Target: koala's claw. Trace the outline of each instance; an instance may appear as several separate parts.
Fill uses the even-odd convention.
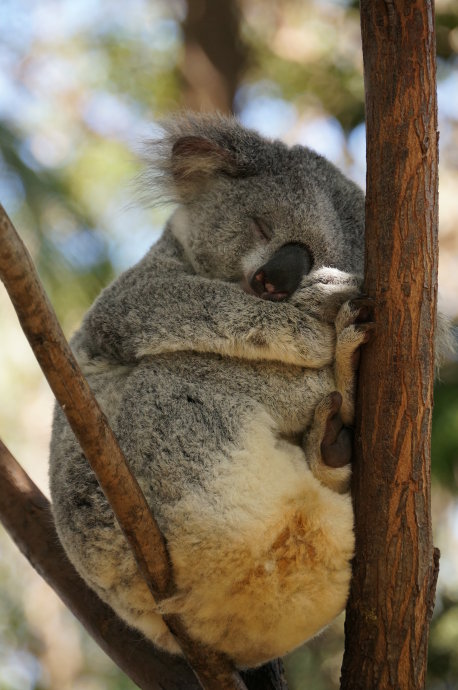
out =
[[[336,331],[338,338],[343,342],[353,341],[357,347],[368,342],[376,326],[373,320],[373,312],[375,300],[367,296],[363,296],[350,300],[343,304],[336,319]]]
[[[368,322],[372,317],[375,302],[372,298],[365,296],[361,296],[352,299],[343,304],[336,318],[336,327],[338,332],[353,324]]]
[[[376,303],[375,299],[366,294],[360,294],[359,296],[354,298],[350,300],[351,304],[356,308],[363,306],[374,307]]]
[[[320,449],[323,463],[330,467],[336,468],[345,466],[350,462],[352,450],[352,431],[348,428],[344,427],[342,419],[339,413],[342,403],[342,395],[336,391],[328,395],[328,414]]]
[[[375,322],[371,321],[367,321],[361,322],[357,321],[355,325],[355,329],[360,333],[364,334],[364,338],[363,338],[362,342],[365,343],[369,342],[372,337],[372,335],[376,330],[377,326]]]
[[[372,338],[372,336],[376,329],[376,324],[373,322],[356,322],[354,327],[356,332],[363,335],[362,336],[360,341],[360,345],[368,343]],[[353,370],[358,370],[361,352],[361,350],[359,345],[356,350],[353,352],[351,360]]]
[[[368,321],[372,317],[374,308],[376,303],[374,299],[365,295],[350,300],[349,305],[353,312],[353,323],[363,323]]]

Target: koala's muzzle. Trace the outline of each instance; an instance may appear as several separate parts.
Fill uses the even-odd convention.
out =
[[[255,271],[250,281],[250,287],[260,298],[269,300],[278,301],[286,299],[295,292],[304,276],[311,270],[312,260],[310,253],[304,245],[295,243],[283,246],[270,258],[268,262]]]

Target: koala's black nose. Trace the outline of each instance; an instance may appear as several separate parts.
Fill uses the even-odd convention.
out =
[[[268,262],[255,271],[250,281],[250,287],[261,298],[277,301],[285,299],[294,293],[301,281],[302,277],[310,271],[312,264],[312,258],[306,247],[300,244],[287,244],[282,247],[270,258]]]

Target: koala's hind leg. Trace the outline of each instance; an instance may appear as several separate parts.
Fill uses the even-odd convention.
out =
[[[352,433],[348,426],[352,425],[354,417],[354,405],[356,382],[356,373],[359,362],[360,346],[368,341],[375,325],[369,320],[374,302],[367,298],[356,298],[343,304],[336,318],[336,348],[334,370],[336,390],[324,397],[316,407],[313,425],[306,435],[303,443],[305,452],[313,474],[326,486],[339,493],[345,493],[349,487],[351,472]]]
[[[305,434],[303,446],[305,454],[313,474],[320,482],[337,493],[345,493],[349,488],[351,473],[351,468],[350,464],[352,447],[352,434],[350,429],[344,427],[342,417],[340,413],[343,398],[339,392],[333,391],[324,397],[318,404],[315,410],[313,425]]]
[[[364,297],[351,300],[343,304],[336,318],[336,348],[334,369],[336,388],[342,398],[340,410],[340,415],[345,425],[352,425],[354,417],[354,403],[356,383],[356,372],[359,364],[360,346],[369,341],[370,337],[375,325],[370,319],[373,300]]]

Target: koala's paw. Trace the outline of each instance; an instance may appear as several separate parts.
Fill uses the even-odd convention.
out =
[[[359,347],[370,340],[375,328],[375,324],[372,320],[372,315],[375,302],[372,298],[361,296],[348,301],[343,304],[337,314],[335,323],[337,340],[336,351],[336,357],[347,358],[353,369],[357,369],[359,362]]]
[[[333,391],[325,396],[319,403],[315,410],[313,425],[306,433],[304,439],[304,450],[312,471],[316,478],[327,487],[339,493],[346,492],[349,488],[351,473],[352,431],[344,426],[340,412],[342,403],[342,395],[337,391]]]
[[[340,412],[342,401],[342,397],[339,392],[335,391],[327,396],[320,404],[323,417],[323,436],[320,447],[322,461],[328,466],[335,468],[342,467],[348,464],[351,460],[352,448],[352,433],[351,429],[344,427]]]
[[[291,298],[293,304],[306,307],[307,311],[322,321],[329,323],[334,323],[343,304],[359,296],[361,279],[357,276],[343,272],[337,269],[329,268],[322,268],[310,273],[303,281],[301,286]]]
[[[375,301],[367,297],[359,297],[346,302],[342,306],[337,315],[335,323],[336,331],[336,344],[334,368],[336,387],[342,397],[341,415],[345,424],[352,425],[354,414],[354,398],[356,383],[356,373],[359,363],[361,346],[369,341],[375,329],[375,323],[371,320]]]

